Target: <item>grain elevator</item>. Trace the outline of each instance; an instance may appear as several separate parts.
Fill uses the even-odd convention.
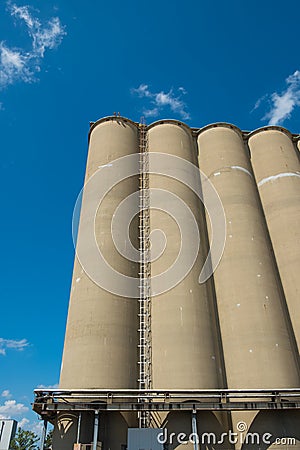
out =
[[[230,449],[287,448],[300,449],[300,370],[299,357],[300,335],[300,185],[299,136],[279,126],[269,126],[247,133],[228,123],[217,123],[200,128],[192,128],[177,120],[161,120],[149,125],[113,115],[91,123],[85,183],[78,207],[80,215],[59,388],[50,390],[36,389],[33,408],[45,420],[54,423],[53,450],[154,450],[163,449],[198,450],[206,448]]]

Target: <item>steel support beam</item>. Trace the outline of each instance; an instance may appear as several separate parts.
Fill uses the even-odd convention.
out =
[[[292,402],[283,401],[281,402],[230,402],[224,403],[178,402],[165,402],[147,403],[125,402],[116,402],[109,404],[97,405],[97,409],[101,411],[174,411],[178,410],[183,411],[191,411],[194,409],[198,411],[238,411],[273,410],[296,409],[300,409],[300,402],[290,401]],[[44,404],[42,408],[40,404],[33,404],[33,410],[43,416],[49,414],[47,413],[62,411],[95,411],[96,406],[92,403],[79,403],[66,403],[58,402],[60,403]]]
[[[194,450],[199,450],[199,438],[197,428],[197,419],[196,410],[193,410],[192,413],[192,432],[194,443],[193,441],[194,446]]]
[[[42,434],[40,444],[40,450],[44,450],[45,438],[46,438],[47,428],[47,420],[44,420],[43,423]]]
[[[95,410],[94,422],[94,426],[93,443],[93,450],[97,450],[98,435],[99,421],[99,410]]]
[[[76,443],[80,443],[80,434],[81,424],[82,412],[80,412],[78,417],[77,430],[77,436]]]

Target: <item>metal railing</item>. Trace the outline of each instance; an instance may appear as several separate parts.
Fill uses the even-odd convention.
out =
[[[189,390],[157,390],[149,389],[145,390],[131,389],[112,390],[98,389],[89,390],[85,389],[64,390],[54,389],[45,390],[36,388],[33,409],[41,415],[56,411],[71,410],[127,411],[148,412],[154,411],[185,410],[191,411],[208,410],[219,411],[274,409],[300,409],[300,388],[291,388],[287,389],[249,389]]]

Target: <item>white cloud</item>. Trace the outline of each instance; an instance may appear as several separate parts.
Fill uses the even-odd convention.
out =
[[[17,416],[23,414],[29,410],[29,408],[25,411],[26,407],[24,406],[23,411],[21,408],[13,410],[10,411],[10,414],[1,414],[1,411],[0,414],[0,419],[12,419],[17,420],[18,424],[17,427],[20,428],[34,432],[38,437],[41,437],[42,430],[43,426],[43,422],[41,421],[35,421],[31,422],[27,417],[22,417],[19,421]]]
[[[45,385],[41,384],[37,386],[37,389],[46,389],[44,390],[51,389],[55,389],[59,387],[59,385],[60,384],[56,383],[52,385]]]
[[[10,398],[11,396],[11,394],[9,390],[3,390],[2,394],[0,395],[5,398]]]
[[[268,95],[264,95],[264,96],[258,99],[255,104],[251,111],[250,111],[251,113],[260,107],[264,100],[265,101],[268,97]]]
[[[5,47],[3,43],[1,43],[1,64],[6,67],[7,67],[8,70],[15,70],[19,72],[21,72],[24,68],[25,63],[26,65],[26,60],[24,56],[18,51],[14,51],[6,47]]]
[[[32,424],[29,425],[31,426],[27,426],[28,430],[29,428],[31,432],[32,431],[40,437],[42,432],[43,424],[43,422],[42,421],[36,422],[38,421],[30,423]]]
[[[9,349],[14,349],[20,351],[21,351],[30,344],[29,343],[26,339],[17,340],[7,339],[0,338],[0,355],[6,355],[6,350]]]
[[[156,93],[150,91],[148,84],[142,84],[137,88],[131,89],[131,93],[137,95],[141,98],[147,98],[150,100],[150,104],[154,107],[144,109],[143,114],[147,117],[153,116],[152,117],[156,116],[166,108],[168,108],[174,113],[178,114],[182,119],[186,120],[190,119],[190,114],[186,110],[186,105],[181,98],[181,94],[186,94],[185,88],[181,87],[179,88],[180,94],[176,96],[172,89],[168,92],[161,91]]]
[[[153,117],[158,116],[159,112],[159,108],[155,107],[157,108],[148,109],[144,109],[143,112],[144,116],[147,117]]]
[[[30,409],[27,407],[22,403],[17,403],[16,400],[6,400],[3,405],[0,406],[0,418],[9,418],[24,414],[25,413]]]
[[[44,56],[44,53],[47,48],[52,49],[58,46],[61,42],[65,34],[64,27],[62,26],[58,17],[51,18],[49,21],[43,24],[35,17],[31,14],[29,6],[25,6],[19,7],[14,4],[9,4],[9,8],[11,15],[19,19],[24,21],[27,27],[28,32],[32,39],[33,49],[33,53],[42,57]]]
[[[36,81],[35,74],[41,70],[41,62],[46,50],[56,48],[61,42],[66,33],[58,17],[52,18],[46,22],[42,22],[31,13],[29,6],[17,6],[16,4],[8,3],[8,10],[11,16],[17,20],[23,22],[32,41],[32,45],[31,49],[27,51],[22,48],[11,48],[4,42],[0,42],[0,89],[19,81],[28,82]]]
[[[22,428],[26,427],[26,425],[30,423],[29,419],[28,419],[26,417],[22,418],[19,422],[18,420],[18,427]]]
[[[286,119],[290,118],[293,111],[294,111],[295,107],[300,106],[300,71],[297,70],[285,80],[286,88],[280,93],[275,92],[269,96],[265,96],[258,100],[253,108],[256,109],[261,106],[261,104],[267,97],[271,103],[271,109],[264,116],[262,120],[268,119],[268,125],[278,125],[283,123]]]
[[[37,21],[39,24],[38,20],[33,18],[29,12],[29,6],[25,6],[19,7],[17,5],[13,4],[10,2],[8,2],[7,5],[10,12],[12,16],[16,16],[25,21],[25,22],[28,27],[29,28],[33,28]]]
[[[21,80],[25,82],[29,82],[32,81],[32,73],[30,68],[28,64],[28,55],[22,54],[20,50],[8,48],[2,41],[0,44],[0,88],[9,85],[13,83],[17,80]]]
[[[41,435],[41,430],[43,425],[42,421],[32,421],[26,416],[30,412],[30,408],[24,404],[20,403],[15,400],[5,400],[4,404],[0,404],[0,419],[13,419],[18,421],[18,427],[28,430],[32,431],[39,436]],[[4,390],[1,395],[3,397],[8,399],[11,395],[9,390]]]
[[[149,91],[148,86],[149,85],[143,84],[142,84],[137,88],[130,89],[132,93],[136,93],[139,97],[151,97],[154,95]]]

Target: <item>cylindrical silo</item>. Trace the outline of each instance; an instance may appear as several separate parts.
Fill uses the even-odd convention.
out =
[[[199,255],[194,265],[183,280],[167,292],[152,297],[152,340],[153,388],[171,389],[214,388],[218,387],[218,368],[215,361],[215,344],[212,330],[208,296],[205,285],[200,285],[198,281],[203,255]],[[151,171],[151,153],[163,153],[176,156],[182,159],[182,165],[186,161],[197,164],[196,148],[190,130],[184,124],[168,121],[155,123],[148,131],[149,137],[150,171]],[[164,253],[151,264],[151,274],[152,278],[161,273],[168,271],[177,258],[183,240],[175,220],[168,213],[169,207],[168,202],[170,198],[166,197],[165,210],[157,210],[150,200],[151,211],[150,216],[150,231],[160,229],[165,233],[167,241]],[[201,220],[201,202],[195,193],[187,186],[175,179],[165,176],[150,173],[149,189],[161,189],[161,199],[165,196],[164,191],[171,192],[180,198],[191,210],[198,226]],[[182,250],[188,253],[195,242],[189,242],[188,247]],[[178,199],[174,198],[175,209],[180,212],[176,205]],[[164,162],[160,168],[164,171]],[[178,215],[175,219],[181,220]],[[191,171],[190,176],[194,176]]]
[[[282,305],[280,286],[270,250],[270,244],[247,149],[244,143],[242,133],[237,128],[227,124],[217,124],[206,127],[200,131],[198,138],[199,154],[199,166],[216,189],[224,207],[227,225],[225,249],[219,265],[215,271],[214,278],[222,339],[228,388],[248,389],[297,386],[299,382],[293,347],[284,315],[285,311]],[[247,422],[252,421],[253,413],[233,413],[233,423],[243,419]]]
[[[152,338],[152,389],[201,389],[218,388],[220,384],[220,368],[218,364],[217,346],[212,324],[210,302],[206,284],[199,285],[198,278],[203,264],[204,256],[200,245],[200,251],[188,273],[182,280],[178,275],[177,284],[161,294],[152,296],[151,328]],[[152,261],[151,268],[152,281],[159,274],[167,274],[173,264],[176,265],[179,252],[190,253],[197,244],[185,229],[179,229],[182,221],[188,222],[193,220],[179,208],[180,201],[190,209],[200,233],[201,242],[205,237],[203,226],[203,208],[199,198],[183,180],[185,173],[196,187],[199,176],[196,145],[190,129],[182,123],[168,120],[155,123],[149,127],[148,140],[150,176],[149,182],[150,190],[150,231],[162,230],[166,237],[166,246],[160,257]],[[169,431],[179,433],[183,431],[183,423],[191,431],[191,416],[179,412],[172,416],[168,415],[164,422]],[[153,168],[152,159],[160,153],[165,153],[158,162],[162,175],[151,173]],[[153,190],[160,190],[160,209],[156,209]],[[174,178],[167,176],[174,163],[176,167]],[[170,197],[164,192],[173,193],[176,197]],[[172,218],[170,211],[176,211]],[[176,163],[171,157],[177,157]],[[194,170],[187,163],[193,164]],[[156,243],[153,238],[152,247]],[[182,448],[188,448],[185,444]]]
[[[90,127],[89,150],[83,194],[60,381],[60,389],[131,389],[147,387],[166,391],[192,389],[266,389],[295,388],[299,386],[300,311],[299,302],[300,286],[298,276],[300,267],[298,218],[300,207],[300,189],[299,138],[280,127],[268,127],[245,134],[236,127],[223,123],[210,125],[197,131],[178,121],[163,120],[148,126],[117,116],[100,119]],[[174,438],[169,450],[194,449],[192,442],[179,445],[176,441],[180,434],[189,435],[196,427],[199,435],[213,436],[218,440],[215,449],[231,448],[230,431],[239,432],[238,422],[243,421],[251,433],[272,433],[273,437],[290,436],[297,427],[293,411],[279,411],[285,404],[275,402],[273,411],[212,411],[191,411],[177,410],[178,397],[170,407],[171,412],[151,411],[151,426],[164,428]],[[73,450],[73,443],[91,444],[95,425],[98,421],[99,398],[94,401],[87,396],[88,407],[80,412],[72,398],[70,409],[59,400],[53,439],[53,450]],[[119,450],[126,447],[128,427],[138,427],[137,413],[131,411],[108,411],[100,412],[98,435],[102,450]],[[212,277],[203,284],[198,282],[209,249],[218,234],[214,222],[210,223],[210,213],[221,208],[207,199],[209,181],[218,192],[226,217],[226,242],[224,252]],[[55,408],[47,395],[43,407],[37,401],[36,410],[45,414],[49,403],[48,415],[42,416],[52,421]],[[200,181],[199,167],[209,179]],[[85,238],[91,228],[94,244]],[[98,266],[100,253],[106,265]],[[206,210],[200,200],[203,191]],[[100,202],[102,189],[107,192]],[[148,421],[141,420],[140,425],[148,425]],[[234,447],[241,448],[242,440]],[[90,265],[85,262],[90,255]],[[192,394],[190,400],[196,404]]]
[[[82,267],[79,254],[75,259],[64,348],[60,381],[60,388],[66,389],[83,388],[127,389],[137,388],[138,311],[136,298],[123,297],[105,290],[91,278],[88,267]],[[137,264],[120,255],[112,238],[111,223],[115,210],[122,200],[134,192],[138,191],[138,176],[132,176],[112,187],[92,216],[88,208],[98,195],[96,191],[84,189],[83,194],[77,244],[83,237],[87,222],[94,221],[95,239],[104,258],[111,267],[118,272],[128,276],[137,278],[139,269]],[[91,129],[85,183],[85,187],[97,170],[101,169],[101,184],[109,184],[114,168],[114,161],[118,158],[138,152],[138,136],[136,124],[118,117],[103,119],[95,123]],[[134,244],[137,248],[138,236],[136,223],[136,233],[132,233]],[[126,163],[118,175],[126,177]],[[137,203],[137,199],[132,197],[130,201]],[[109,435],[106,444],[109,448]],[[133,208],[137,209],[138,205],[133,204]]]
[[[300,169],[299,154],[290,134],[287,130],[279,127],[266,127],[251,133],[249,137],[249,146],[251,153],[251,160],[271,240],[290,316],[298,346],[300,350],[300,305],[299,301],[300,295],[300,255],[298,246],[300,241],[299,217],[300,213]]]
[[[60,382],[60,388],[135,388],[137,379],[136,367],[138,315],[137,317],[137,299],[120,297],[104,290],[93,281],[76,258],[74,268]],[[109,179],[113,168],[113,160],[138,151],[136,126],[119,118],[99,121],[91,130],[85,184],[100,167],[106,166],[101,175],[103,184],[105,178]],[[111,222],[114,212],[121,201],[133,192],[138,191],[138,181],[136,176],[123,181],[108,192],[96,214],[95,227],[96,239],[104,257],[111,266],[117,270],[132,277],[138,277],[138,265],[121,256],[115,247],[111,233]],[[85,217],[85,210],[90,200],[83,195],[81,218]],[[78,241],[80,237],[82,224],[79,224]]]

